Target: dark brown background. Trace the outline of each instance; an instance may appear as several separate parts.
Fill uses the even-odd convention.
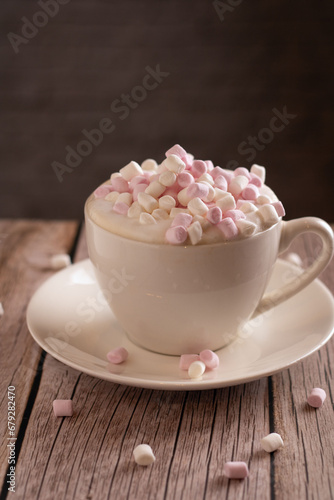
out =
[[[21,44],[16,55],[7,37],[7,32],[21,34],[24,16],[31,20],[40,7],[36,1],[2,0],[2,64],[1,103],[3,113],[1,128],[2,163],[0,177],[1,217],[18,217],[81,218],[85,197],[102,181],[132,159],[140,162],[147,157],[162,159],[164,151],[177,141],[198,158],[210,159],[224,167],[231,159],[250,167],[245,155],[238,153],[239,144],[268,125],[275,108],[297,115],[256,157],[255,162],[267,166],[268,182],[285,204],[288,218],[312,214],[334,221],[333,196],[333,89],[334,5],[332,0],[320,2],[277,0],[243,1],[226,13],[222,22],[211,1],[187,0],[181,1],[133,0],[113,1],[71,0],[26,44]],[[65,174],[61,184],[50,166],[53,161],[65,162],[65,146],[75,147],[82,138],[82,129],[93,129],[104,116],[112,119],[117,128],[71,173]],[[109,109],[112,102],[141,83],[148,65],[154,68],[157,64],[170,75],[123,121]]]

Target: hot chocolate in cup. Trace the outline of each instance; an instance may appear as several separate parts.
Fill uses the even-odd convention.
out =
[[[328,224],[322,220],[314,217],[307,217],[286,222],[279,216],[269,223],[261,216],[256,228],[251,234],[242,231],[243,225],[234,220],[238,233],[227,233],[214,224],[206,221],[207,211],[201,218],[202,236],[196,241],[190,237],[188,219],[184,219],[187,238],[181,243],[170,243],[166,237],[167,230],[172,226],[175,215],[150,224],[140,223],[138,219],[114,211],[112,202],[105,199],[113,191],[110,187],[100,198],[93,195],[87,200],[85,208],[86,232],[89,256],[93,264],[98,283],[117,320],[134,343],[146,349],[163,354],[174,355],[197,353],[205,349],[217,350],[230,343],[250,319],[269,310],[300,291],[318,276],[331,259],[333,252],[333,233]],[[293,239],[304,232],[314,232],[322,239],[322,249],[316,260],[298,276],[277,290],[265,293],[274,265],[279,254],[288,248]],[[271,206],[277,202],[277,197],[263,184],[257,196],[269,196]],[[257,219],[245,210],[244,222]],[[159,180],[155,171],[160,170],[159,176],[164,170],[162,165],[154,167],[155,180]],[[189,213],[189,208],[180,206],[178,213]],[[254,199],[255,213],[262,205]],[[205,202],[209,210],[215,203]],[[190,211],[192,225],[196,215]],[[235,196],[236,201],[244,201],[241,197]],[[194,171],[188,166],[189,174]],[[232,173],[234,179],[239,173]]]

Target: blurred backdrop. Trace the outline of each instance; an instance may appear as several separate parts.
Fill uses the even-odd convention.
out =
[[[2,110],[1,131],[2,160],[0,174],[0,217],[81,218],[85,199],[96,186],[131,160],[142,161],[149,156],[162,161],[165,151],[175,143],[179,143],[197,158],[211,160],[222,167],[250,166],[254,162],[267,167],[267,181],[284,203],[288,218],[313,214],[334,222],[333,194],[334,50],[334,2],[330,0],[320,2],[277,0],[265,1],[139,0],[3,0],[1,55],[2,80],[0,97]]]

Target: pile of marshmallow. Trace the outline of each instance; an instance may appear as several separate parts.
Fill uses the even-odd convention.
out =
[[[261,221],[263,227],[268,228],[277,223],[285,213],[282,203],[278,201],[272,201],[269,196],[261,194],[259,190],[265,182],[265,168],[255,164],[249,170],[241,166],[234,171],[227,170],[213,164],[210,160],[196,160],[179,145],[175,145],[166,152],[166,158],[159,166],[155,160],[147,159],[140,165],[134,161],[112,174],[109,182],[102,185],[94,191],[95,198],[103,198],[112,204],[112,209],[115,213],[132,218],[138,219],[140,224],[156,224],[163,220],[172,219],[165,235],[166,242],[174,245],[183,244],[187,240],[194,245],[200,242],[204,231],[215,225],[221,232],[224,240],[231,240],[240,235],[246,237],[255,233],[258,227],[257,220]],[[252,211],[256,216],[246,218]]]

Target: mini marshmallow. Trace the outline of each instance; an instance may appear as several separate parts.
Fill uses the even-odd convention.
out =
[[[57,417],[61,417],[72,416],[73,414],[73,404],[72,400],[63,400],[59,399],[53,401],[53,407],[54,415]]]
[[[176,227],[171,227],[166,231],[166,235],[165,235],[167,242],[176,245],[184,243],[186,241],[188,234],[186,229],[182,226],[174,226]]]
[[[141,167],[137,162],[133,161],[131,161],[131,162],[122,168],[120,169],[120,173],[125,180],[129,181],[134,177],[138,175],[143,175],[143,171]]]
[[[204,197],[202,199],[204,202],[209,203],[213,201],[216,193],[215,194],[215,189],[208,183],[206,181],[202,181],[202,183],[207,185],[208,187],[208,194]]]
[[[200,361],[199,355],[197,354],[184,354],[180,356],[179,367],[181,370],[188,371],[189,368],[192,363],[196,361]]]
[[[323,389],[319,388],[313,388],[307,399],[307,403],[312,407],[316,408],[320,408],[323,404],[326,398],[326,393]]]
[[[187,208],[181,208],[177,207],[176,209],[175,207],[171,209],[170,213],[170,217],[173,218],[178,214],[182,213],[187,214],[191,213],[190,212]]]
[[[258,211],[258,213],[263,221],[266,227],[269,227],[275,224],[279,221],[279,217],[275,209],[272,205],[267,204],[265,205],[261,205]]]
[[[121,194],[116,191],[114,191],[107,194],[107,196],[105,198],[106,201],[111,202],[111,204],[117,203],[116,202],[117,200],[120,195]],[[123,192],[122,194],[124,194]],[[126,192],[125,194],[127,194]]]
[[[175,155],[181,158],[185,157],[187,154],[187,152],[178,144],[176,144],[165,153],[165,156],[168,157],[171,155]]]
[[[224,475],[230,479],[243,479],[247,477],[249,473],[247,464],[245,462],[231,461],[230,462],[226,462],[224,465],[223,470]]]
[[[197,198],[197,197],[203,200],[208,194],[209,192],[209,186],[206,184],[198,182],[194,183],[192,183],[187,189],[187,194],[190,199]]]
[[[226,180],[224,176],[222,175],[218,175],[215,180],[214,183],[215,187],[216,187],[224,191],[227,191],[228,185]]]
[[[207,171],[209,172],[214,169],[214,165],[212,161],[210,160],[205,160],[205,162],[207,166]]]
[[[147,466],[153,463],[154,463],[155,459],[152,449],[148,444],[139,444],[133,451],[133,455],[135,462],[139,465],[143,466]]]
[[[247,177],[243,175],[237,175],[237,176],[233,178],[229,184],[228,189],[231,194],[235,197],[238,197],[244,189],[245,189],[249,182]]]
[[[234,175],[236,176],[241,175],[246,176],[250,181],[251,177],[250,173],[247,168],[243,167],[239,167],[234,170]]]
[[[205,182],[212,186],[214,186],[215,182],[212,177],[209,173],[205,173],[197,179],[197,182]]]
[[[266,436],[260,440],[260,443],[262,447],[266,452],[270,453],[284,446],[284,443],[280,435],[276,433],[271,433]]]
[[[285,210],[283,204],[279,201],[275,202],[273,202],[272,205],[275,209],[279,217],[283,217],[285,214]]]
[[[246,216],[245,216],[244,212],[240,210],[235,209],[233,210],[229,210],[224,213],[224,217],[230,217],[234,222],[241,219],[245,219]]]
[[[224,234],[225,238],[229,240],[235,238],[238,234],[238,229],[233,219],[229,218],[224,218],[220,223],[216,225],[223,234]]]
[[[158,202],[155,198],[148,194],[144,192],[140,192],[138,195],[138,201],[141,206],[149,213],[151,213],[160,206]]]
[[[242,211],[246,214],[256,211],[257,211],[257,209],[253,203],[246,201],[245,201],[239,205],[238,209]],[[238,202],[240,201],[239,199]]]
[[[166,210],[168,212],[169,212],[175,207],[176,203],[175,199],[171,196],[169,195],[165,195],[160,198],[159,199],[159,208]]]
[[[130,190],[133,190],[136,185],[141,184],[148,184],[148,181],[144,174],[143,176],[138,175],[138,176],[133,177],[129,183],[129,186]]]
[[[122,177],[117,177],[111,180],[111,182],[112,188],[116,191],[120,193],[127,192],[129,192],[129,185],[127,181]]]
[[[256,198],[256,203],[259,205],[271,204],[271,200],[269,196],[265,195],[259,195],[257,199]]]
[[[204,362],[207,368],[211,369],[215,369],[218,368],[219,364],[219,359],[218,355],[214,352],[210,350],[204,350],[199,353],[200,361]]]
[[[185,188],[180,191],[177,195],[177,198],[180,204],[186,207],[192,198],[188,193],[188,189],[190,188],[192,184],[187,188]]]
[[[118,347],[113,349],[107,353],[107,358],[110,363],[115,364],[120,364],[124,362],[128,357],[128,350],[123,347]]]
[[[127,215],[129,209],[129,205],[123,202],[119,202],[117,199],[117,201],[113,206],[113,211],[121,215]]]
[[[212,169],[214,170],[211,170],[210,174],[214,180],[215,180],[217,176],[222,175],[225,177],[226,171],[224,171],[221,167],[217,166]],[[226,179],[229,183],[233,177],[233,173],[231,172],[230,174],[230,178],[228,179]]]
[[[259,188],[262,187],[263,183],[260,177],[257,175],[251,172],[250,175],[251,179],[250,180],[250,184],[253,184]]]
[[[222,219],[222,210],[217,206],[210,208],[206,216],[207,220],[208,220],[213,224],[218,224]]]
[[[143,212],[143,208],[141,206],[138,201],[134,201],[129,209],[127,213],[127,216],[131,218],[139,218],[141,213]]]
[[[181,173],[185,168],[185,164],[181,159],[180,157],[173,154],[172,154],[166,158],[163,163],[164,166],[169,170],[177,174]]]
[[[159,182],[164,186],[168,187],[173,185],[175,183],[176,179],[176,174],[173,172],[168,170],[160,174],[159,178]]]
[[[147,187],[147,184],[141,183],[135,186],[132,193],[134,202],[135,201],[138,201],[138,194],[142,192],[146,192],[145,191]]]
[[[253,164],[250,170],[250,172],[256,175],[261,179],[262,183],[265,183],[266,171],[265,167],[255,164]]]
[[[117,177],[121,177],[123,176],[119,173],[121,172],[115,172],[111,174],[110,179],[111,180]]]
[[[197,197],[190,200],[187,206],[190,211],[191,214],[196,215],[203,215],[207,213],[208,212],[208,208],[206,204],[199,198]]]
[[[151,171],[157,169],[157,162],[153,159],[145,159],[141,165],[142,170],[145,171]]]
[[[4,309],[2,304],[0,301],[0,316],[3,316],[4,314]]]
[[[192,222],[193,217],[189,214],[183,213],[178,213],[174,218],[172,222],[171,227],[180,226],[187,228]]]
[[[102,185],[103,186],[99,186],[94,192],[95,199],[96,198],[105,198],[110,192],[110,188],[106,186]]]
[[[303,267],[303,262],[301,258],[297,253],[291,252],[286,256],[286,260],[292,264],[293,264],[299,267]]]
[[[117,203],[124,203],[128,205],[129,206],[131,206],[133,199],[132,194],[130,193],[120,193],[117,199]]]
[[[206,368],[205,364],[201,361],[195,361],[191,363],[188,369],[188,373],[189,377],[193,379],[201,377],[204,373]]]
[[[224,213],[228,210],[232,210],[236,208],[236,203],[234,198],[230,193],[226,193],[226,196],[220,198],[216,200],[216,204],[222,211]]]
[[[191,184],[195,182],[195,180],[193,176],[188,172],[184,171],[178,175],[177,180],[180,187],[185,188],[189,186]]]
[[[156,219],[150,214],[146,212],[142,212],[139,217],[139,220],[140,224],[146,225],[147,224],[156,224]]]
[[[244,219],[240,219],[235,221],[235,223],[239,231],[244,237],[248,237],[252,235],[256,232],[257,226],[256,224],[250,221]]]
[[[194,221],[188,228],[188,235],[192,245],[196,245],[201,239],[202,238],[203,230],[201,225],[199,221]]]
[[[165,220],[169,218],[169,215],[167,211],[163,209],[159,208],[157,209],[156,209],[152,212],[152,216],[158,221]]]
[[[204,217],[200,215],[195,215],[193,218],[193,222],[199,222],[201,226],[203,231],[212,226],[211,225],[211,224],[209,220],[208,220]]]
[[[257,187],[253,184],[248,184],[248,186],[243,190],[241,194],[244,199],[247,200],[255,200],[257,199],[259,195],[259,191]]]
[[[71,265],[71,259],[69,255],[67,254],[57,254],[52,256],[50,260],[51,268],[55,270],[57,270],[65,268]]]
[[[145,190],[145,193],[155,198],[159,198],[164,192],[166,190],[166,186],[162,185],[159,181],[154,181],[150,183]]]
[[[198,178],[205,174],[207,170],[207,166],[205,162],[201,160],[194,160],[191,169],[192,175],[196,178]]]
[[[215,192],[214,199],[212,200],[216,201],[227,196],[232,196],[231,194],[226,191],[223,190],[219,188],[215,187],[214,190]]]
[[[192,154],[188,153],[186,155],[181,158],[184,162],[186,164],[186,168],[189,169],[191,169],[192,164],[194,160],[194,156]]]

